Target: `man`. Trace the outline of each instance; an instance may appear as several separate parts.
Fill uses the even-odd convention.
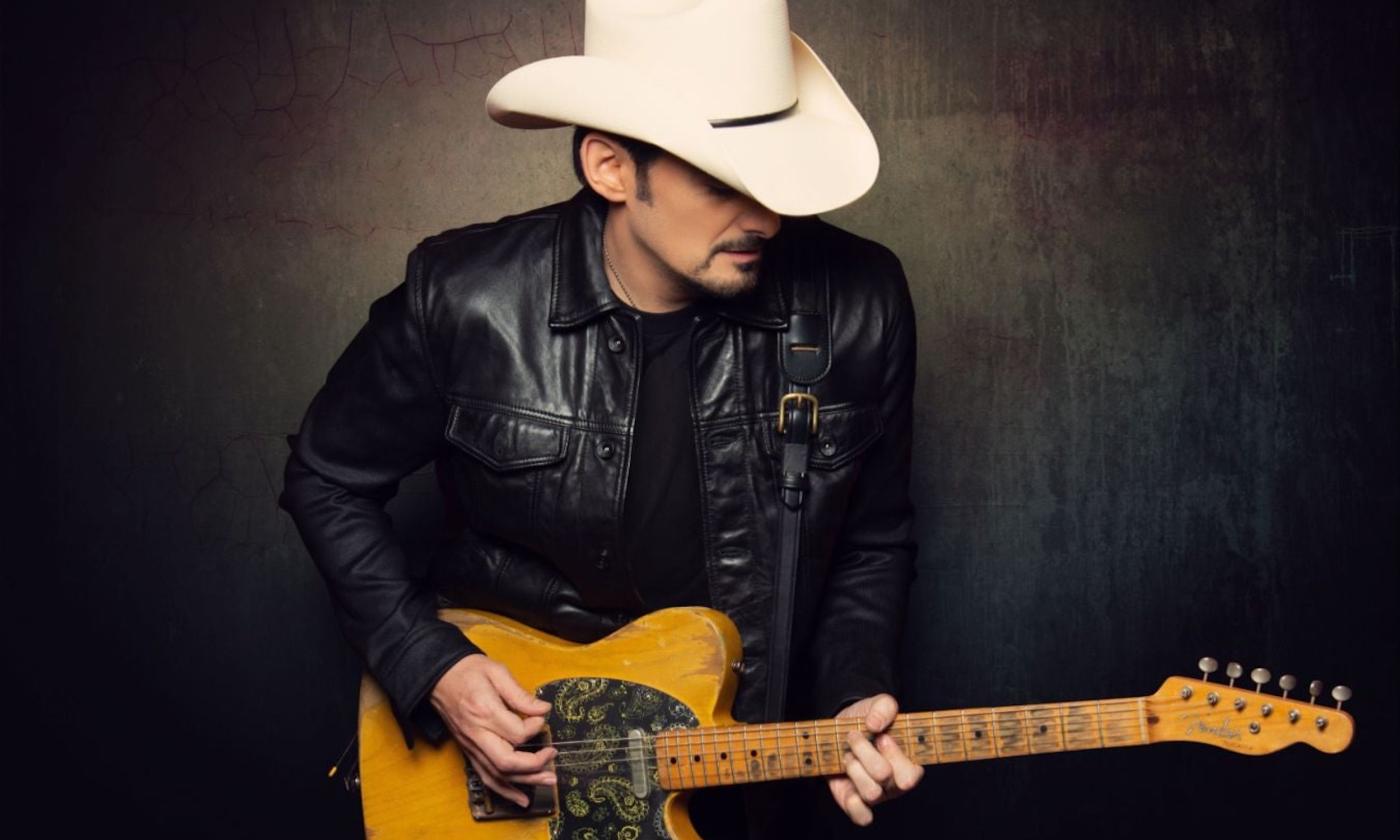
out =
[[[372,305],[369,321],[336,363],[293,438],[282,499],[327,580],[347,635],[393,703],[411,746],[415,725],[436,742],[453,736],[487,786],[523,805],[522,785],[553,784],[555,751],[517,749],[544,726],[548,707],[435,613],[439,592],[455,603],[496,609],[571,638],[594,638],[634,616],[669,605],[701,604],[725,611],[737,624],[745,647],[734,713],[741,720],[839,716],[864,717],[869,738],[851,735],[846,774],[824,781],[835,803],[858,825],[872,821],[872,805],[913,788],[922,773],[885,733],[898,709],[891,691],[914,549],[908,488],[915,333],[907,283],[898,260],[884,247],[808,216],[854,201],[871,186],[879,161],[869,129],[810,48],[790,31],[782,0],[589,0],[583,54],[535,62],[506,75],[487,96],[488,113],[499,122],[522,129],[575,124],[574,166],[583,188],[569,201],[429,237],[410,253],[406,280]],[[428,580],[412,570],[382,508],[403,476],[434,459],[460,534],[434,557]],[[770,836],[787,816],[759,794],[751,802],[750,831]],[[727,832],[722,815],[696,819],[702,831]]]

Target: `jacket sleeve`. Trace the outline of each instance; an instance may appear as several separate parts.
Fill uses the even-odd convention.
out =
[[[297,434],[287,437],[291,447],[278,504],[290,513],[309,552],[325,580],[343,631],[389,699],[410,747],[413,743],[412,720],[434,741],[441,741],[447,732],[427,698],[434,684],[453,663],[478,650],[455,626],[436,617],[436,596],[421,578],[410,574],[409,563],[384,506],[397,492],[401,479],[433,459],[442,443],[447,411],[425,348],[421,246],[409,254],[405,281],[372,303],[368,319],[332,367],[322,388],[313,398]]]
[[[881,692],[896,693],[899,648],[905,621],[909,588],[915,574],[914,510],[909,494],[912,445],[912,399],[916,368],[916,325],[907,280],[897,256],[885,249],[889,265],[881,268],[890,306],[882,345],[880,405],[884,432],[867,454],[842,525],[808,655],[814,669],[814,711],[831,716],[855,701]]]

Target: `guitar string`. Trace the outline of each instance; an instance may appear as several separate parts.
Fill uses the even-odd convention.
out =
[[[673,743],[671,747],[676,753],[691,756],[699,754],[713,759],[719,753],[734,753],[738,755],[752,751],[752,742],[741,750],[722,749],[718,742],[721,737],[727,738],[732,745],[734,737],[740,730],[736,727],[732,731],[726,728],[712,728],[692,729],[682,728],[665,731],[686,734],[702,741],[697,749],[678,749],[686,744]],[[620,745],[615,747],[572,748],[560,750],[558,756],[567,760],[553,762],[553,767],[566,767],[585,766],[617,760],[623,756],[607,757],[626,752],[636,748],[629,745]],[[930,748],[941,742],[940,737],[953,733],[957,734],[960,742],[966,739],[967,732],[985,732],[991,737],[1003,737],[1005,733],[990,726],[978,726],[976,722],[970,722],[965,726],[959,725],[938,727],[927,741]],[[801,744],[796,740],[798,732],[786,730],[780,732],[770,731],[761,734],[765,737],[772,737],[777,741],[777,753],[791,755],[800,750]],[[1067,730],[1069,735],[1087,735],[1087,738],[1106,746],[1115,738],[1111,732],[1108,738],[1103,738],[1096,723],[1076,729]],[[1108,724],[1135,722],[1130,716],[1104,714],[1104,722]],[[819,736],[832,734],[846,727],[828,726],[823,728],[808,727]],[[910,736],[891,733],[891,737],[904,741],[907,748]],[[643,756],[644,761],[656,753],[656,748],[654,743]],[[1131,743],[1139,743],[1140,735],[1139,731],[1133,731]],[[765,755],[772,753],[767,744],[759,743]],[[713,746],[702,742],[707,735],[715,742]],[[781,743],[781,736],[786,736],[792,739],[791,743]],[[616,739],[600,739],[594,744]],[[586,760],[580,759],[581,754],[588,756]],[[750,737],[759,738],[759,733],[755,733]],[[1074,739],[1065,739],[1066,744]],[[670,739],[678,742],[679,737]],[[821,747],[817,746],[816,751],[820,751]],[[1016,727],[1021,731],[1025,727]],[[555,742],[559,743],[575,743],[573,742]],[[739,735],[741,740],[746,736]]]
[[[749,732],[752,737],[774,734],[787,734],[795,730],[806,729],[828,734],[835,730],[859,728],[859,718],[847,719],[830,719],[808,722],[790,722],[738,725],[731,727],[674,727],[658,733],[647,733],[649,737],[655,738],[668,733],[689,733],[696,738],[712,733],[739,734]],[[953,728],[972,730],[980,729],[989,730],[1001,722],[995,720],[981,721],[965,721],[963,713],[948,711],[928,713],[910,713],[898,716],[891,726],[904,724],[907,719],[917,716],[929,715],[925,722],[943,732]],[[1146,712],[1139,709],[1137,699],[1104,702],[1104,713],[1097,715],[1106,722],[1117,723],[1139,718]],[[631,742],[631,736],[616,736],[611,738],[558,740],[536,747],[576,744],[596,745],[612,742]],[[1024,711],[1063,711],[1055,707],[1029,706],[997,708],[996,715]],[[957,716],[956,721],[938,720],[937,715]],[[988,712],[968,710],[967,714],[992,714]],[[1092,720],[1096,715],[1085,712],[1084,717]],[[1027,722],[1019,719],[1018,724]]]

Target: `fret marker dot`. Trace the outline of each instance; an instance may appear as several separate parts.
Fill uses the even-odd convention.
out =
[[[1047,725],[1041,723],[1039,730],[1041,734],[1045,734],[1048,730]]]
[[[720,755],[721,760],[727,760],[727,753],[723,751]]]
[[[758,754],[756,750],[751,750],[750,753],[751,757],[757,757]]]
[[[981,730],[974,730],[974,739],[980,739],[983,734]]]
[[[702,758],[698,755],[694,755],[696,756],[693,756],[694,761],[699,762]]]
[[[671,757],[669,760],[671,764],[675,764],[678,760],[674,757]]]

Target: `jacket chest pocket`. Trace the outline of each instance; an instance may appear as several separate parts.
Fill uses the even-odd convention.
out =
[[[568,451],[571,432],[570,427],[498,407],[452,404],[444,436],[457,450],[453,478],[465,518],[472,529],[534,547],[540,546],[544,531],[554,518],[552,508]]]

